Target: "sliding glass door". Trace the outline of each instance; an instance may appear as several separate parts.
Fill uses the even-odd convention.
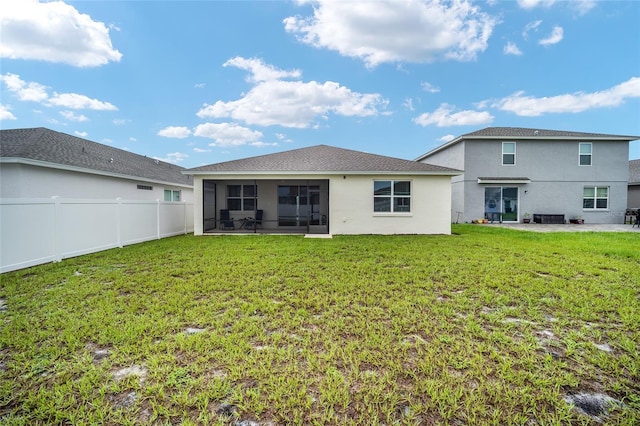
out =
[[[317,185],[278,185],[278,225],[290,227],[305,227],[309,225],[316,225],[320,223],[320,187]]]
[[[518,221],[518,187],[485,187],[485,194],[484,205],[485,217],[491,220],[498,219],[507,222],[513,222]]]

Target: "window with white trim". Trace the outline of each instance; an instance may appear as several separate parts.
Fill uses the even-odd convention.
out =
[[[502,165],[516,165],[516,142],[502,142]]]
[[[256,185],[227,185],[227,209],[233,211],[255,211],[257,208],[257,190]]]
[[[583,209],[588,210],[605,210],[609,208],[609,202],[608,204],[609,194],[609,187],[584,187],[583,192]]]
[[[579,143],[579,166],[592,166],[592,143]]]
[[[374,180],[374,212],[411,212],[411,181]]]
[[[181,199],[181,191],[179,190],[173,190],[165,189],[164,192],[164,201],[175,202],[179,202]]]

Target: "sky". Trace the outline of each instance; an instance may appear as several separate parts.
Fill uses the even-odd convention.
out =
[[[45,127],[189,168],[198,166],[322,144],[411,160],[458,136],[487,127],[520,127],[640,136],[640,1],[547,0],[479,1],[455,0],[235,1],[69,1],[3,0],[0,12],[0,128]],[[630,143],[629,159],[640,159],[640,141]]]

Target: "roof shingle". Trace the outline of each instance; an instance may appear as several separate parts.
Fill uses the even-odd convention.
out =
[[[70,135],[45,128],[27,128],[25,129],[14,129],[0,130],[0,157],[32,160],[118,175],[174,184],[179,185],[192,185],[189,177],[182,174],[183,167],[178,166]]]
[[[277,153],[218,163],[189,169],[185,173],[201,174],[212,173],[244,173],[259,172],[268,173],[279,172],[286,173],[299,172],[320,173],[325,172],[348,173],[398,173],[454,175],[462,173],[454,169],[406,160],[324,145],[311,146]]]

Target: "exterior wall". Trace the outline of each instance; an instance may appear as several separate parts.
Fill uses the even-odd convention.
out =
[[[0,196],[4,198],[26,198],[49,197],[55,196],[73,198],[110,199],[121,198],[131,200],[164,200],[164,189],[181,190],[181,201],[193,203],[193,189],[181,186],[155,183],[142,180],[127,179],[73,171],[15,163],[2,163],[0,167]],[[143,190],[137,189],[137,185],[153,186],[153,190]]]
[[[640,208],[640,184],[633,185],[628,185],[628,189],[627,208]]]
[[[437,152],[420,162],[430,164],[462,170],[464,170],[465,164],[465,158],[464,153],[466,141],[461,141],[445,149]],[[464,192],[465,185],[464,174],[457,176],[453,176],[451,180],[451,187],[452,191],[451,195],[452,201],[450,215],[450,221],[453,223],[459,223],[464,222],[465,201]]]
[[[516,141],[516,164],[512,166],[502,166],[502,141],[490,140],[485,141],[479,140],[470,141],[466,144],[465,157],[464,190],[464,222],[484,217],[484,188],[488,186],[500,186],[496,184],[478,184],[478,177],[526,177],[532,179],[530,184],[503,184],[502,186],[519,187],[519,220],[526,211],[532,215],[537,213],[564,214],[567,220],[579,215],[589,223],[622,223],[627,202],[628,142],[608,141],[592,141],[593,153],[591,166],[579,166],[579,141],[521,141],[504,139],[505,142]],[[600,211],[583,210],[582,205],[583,186],[606,186],[610,187],[609,202],[609,209]]]
[[[331,234],[450,234],[451,230],[450,214],[451,204],[451,178],[447,176],[377,176],[346,176],[345,180],[341,176],[332,178],[330,182],[330,204],[331,208],[330,223]],[[412,184],[411,205],[411,213],[373,213],[373,180],[410,180]]]
[[[314,184],[320,180],[324,186],[328,183],[328,199],[321,204],[328,205],[327,215],[330,233],[335,234],[450,234],[451,178],[447,176],[395,176],[314,175],[304,176],[278,175],[255,175],[258,186],[258,208],[265,210],[265,219],[264,228],[269,229],[277,218],[277,186],[281,184],[292,185]],[[399,214],[382,214],[373,212],[373,180],[412,180],[412,212]],[[254,179],[239,179],[235,175],[219,176],[195,175],[194,180],[194,190],[196,195],[194,203],[194,235],[203,235],[203,180],[213,180],[220,182],[217,192],[218,209],[223,208],[225,192],[219,188],[228,183],[252,183]],[[249,217],[254,212],[246,212]]]

